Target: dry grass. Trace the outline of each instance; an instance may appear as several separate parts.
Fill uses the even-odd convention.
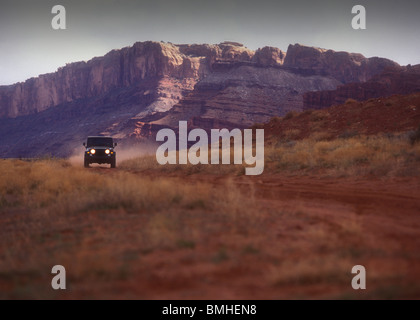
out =
[[[202,182],[186,182],[175,178],[158,178],[146,177],[123,170],[114,171],[106,168],[87,169],[71,166],[66,160],[48,160],[34,161],[0,160],[0,174],[3,178],[0,183],[0,230],[2,237],[0,248],[0,287],[11,289],[1,291],[0,298],[53,298],[55,293],[46,287],[52,265],[63,264],[70,270],[69,280],[73,283],[90,283],[93,287],[95,282],[120,281],[130,276],[131,259],[137,261],[141,256],[164,250],[191,250],[211,239],[221,239],[225,236],[241,239],[253,233],[249,226],[257,226],[262,223],[260,211],[251,193],[244,194],[228,181],[217,186]]]
[[[241,175],[245,173],[245,164],[239,164],[237,165],[233,164],[234,160],[234,151],[232,146],[230,153],[230,164],[213,164],[209,165],[203,164],[192,165],[191,163],[186,164],[172,164],[160,165],[157,161],[155,155],[131,159],[123,161],[118,165],[122,169],[137,172],[149,171],[170,174],[185,175],[200,174],[223,175],[230,174],[237,175]],[[208,163],[211,163],[211,152],[209,151]],[[178,152],[176,157],[178,160]]]
[[[280,172],[303,173],[325,173],[332,176],[354,176],[373,175],[382,177],[393,176],[415,176],[420,175],[419,163],[420,159],[420,144],[412,143],[414,134],[405,134],[365,136],[349,133],[337,139],[332,139],[332,135],[323,131],[314,133],[310,138],[301,140],[294,140],[301,132],[296,129],[289,129],[284,133],[285,138],[265,146],[265,173]],[[195,174],[224,175],[245,175],[245,165],[159,165],[154,155],[125,161],[120,164],[120,168],[134,172],[156,172],[183,176]],[[233,163],[233,150],[231,150],[231,163]],[[320,114],[316,118],[322,118]],[[317,110],[311,113],[316,114]]]
[[[187,184],[163,178],[154,179],[142,176],[135,175],[124,169],[116,172],[108,171],[105,175],[99,169],[94,171],[72,166],[65,160],[22,161],[18,160],[1,160],[0,165],[0,173],[3,178],[0,182],[1,208],[40,210],[50,213],[72,214],[94,210],[102,210],[113,209],[131,213],[138,213],[158,211],[176,207],[183,208],[193,208],[195,203],[202,203],[203,207],[212,208],[221,213],[227,210],[238,210],[233,207],[227,207],[226,203],[237,205],[244,200],[237,202],[228,201],[233,196],[237,197],[236,190],[224,185],[222,192],[208,184],[200,183],[193,183]]]
[[[361,261],[370,269],[375,270],[375,261],[387,261],[369,278],[379,291],[371,292],[371,297],[403,296],[408,290],[400,277],[409,258],[416,259],[418,250],[401,252],[401,248],[387,234],[367,232],[366,218],[348,204],[331,209],[335,214],[328,218],[312,208],[313,202],[298,199],[280,200],[256,179],[246,179],[235,176],[244,174],[244,165],[158,165],[154,156],[123,161],[117,170],[102,168],[85,169],[73,166],[66,160],[44,160],[34,161],[0,160],[0,230],[2,237],[0,248],[0,298],[185,298],[181,295],[159,296],[161,292],[181,292],[191,298],[188,285],[195,289],[190,292],[204,292],[212,284],[225,283],[227,278],[239,287],[256,286],[274,298],[286,288],[300,288],[304,295],[291,297],[312,297],[311,288],[327,288],[327,297],[359,298],[349,285],[351,279],[350,268]],[[333,177],[370,175],[381,176],[419,176],[420,143],[411,144],[407,134],[390,136],[357,136],[332,140],[318,136],[298,141],[285,141],[273,146],[266,146],[265,174],[276,172],[312,174],[322,173]],[[55,264],[63,264],[68,271],[68,280],[71,290],[65,293],[53,292],[48,285],[51,280],[50,269]],[[391,292],[382,283],[399,285],[399,291]],[[219,289],[206,297],[220,298]],[[403,270],[394,277],[393,269]]]
[[[323,170],[333,175],[367,175],[371,174],[379,176],[406,176],[419,175],[420,149],[419,145],[411,144],[407,138],[406,134],[388,136],[384,135],[374,136],[362,136],[340,139],[328,140],[329,136],[317,135],[305,140],[277,144],[266,149],[266,170],[275,170],[295,172],[299,171],[303,172]]]
[[[384,236],[371,244],[368,240],[363,219],[358,219],[347,206],[349,215],[345,220],[325,221],[325,217],[310,212],[311,205],[300,201],[270,203],[256,191],[253,179],[244,184],[227,177],[216,183],[206,183],[192,177],[169,177],[165,174],[139,174],[136,169],[154,168],[154,159],[144,158],[126,162],[117,170],[102,168],[86,169],[72,166],[65,160],[22,161],[14,160],[0,160],[0,230],[2,237],[0,247],[0,298],[174,298],[197,297],[230,298],[223,295],[223,286],[229,278],[231,288],[242,285],[246,288],[249,281],[260,289],[261,297],[275,297],[291,286],[302,289],[303,295],[290,297],[311,297],[311,286],[329,286],[339,288],[331,296],[353,292],[349,285],[351,277],[349,270],[356,261],[367,261],[373,256],[389,255],[391,262],[394,252],[386,253],[393,243]],[[288,157],[287,163],[318,163],[311,153],[340,166],[350,166],[361,161],[372,149],[387,150],[387,155],[400,150],[393,143],[357,140],[341,141],[301,142],[285,148],[282,153]],[[66,267],[69,290],[65,292],[55,292],[49,287],[51,266],[61,264]],[[383,273],[375,277],[383,281]],[[182,292],[171,297],[170,292]],[[211,291],[212,286],[217,287],[217,291]],[[238,298],[242,291],[237,289]]]

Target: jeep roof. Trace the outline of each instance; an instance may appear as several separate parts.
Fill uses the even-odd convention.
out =
[[[113,142],[113,138],[109,136],[89,136],[87,139],[87,147],[99,147],[97,146],[110,147],[110,148],[114,147]]]

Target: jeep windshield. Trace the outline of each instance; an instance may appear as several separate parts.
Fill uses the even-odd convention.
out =
[[[107,147],[112,148],[113,146],[113,140],[112,138],[100,137],[89,137],[87,140],[87,147]]]

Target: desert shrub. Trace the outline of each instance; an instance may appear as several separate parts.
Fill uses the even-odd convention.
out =
[[[321,141],[330,140],[334,137],[333,134],[330,133],[325,131],[320,131],[322,132],[314,132],[311,136],[310,138],[315,141]]]
[[[312,112],[312,113],[310,117],[311,121],[319,121],[323,120],[328,119],[330,115],[329,114],[328,112],[320,110],[319,110]]]
[[[281,122],[283,118],[278,116],[274,116],[276,117],[271,118],[269,122],[269,124],[277,124]]]
[[[346,130],[341,134],[340,133],[339,138],[344,139],[346,139],[358,136],[359,134],[359,132],[355,130]]]
[[[348,98],[345,102],[345,104],[353,104],[359,102],[357,100],[350,98]]]
[[[296,117],[299,113],[295,111],[291,111],[289,112],[285,115],[283,119],[286,120],[292,119],[292,118]]]
[[[263,129],[264,128],[264,124],[260,123],[256,123],[254,124],[249,128],[253,130],[259,129]]]
[[[301,132],[299,129],[288,129],[284,131],[283,134],[285,138],[285,139],[290,140],[294,140],[298,138]]]
[[[420,124],[419,127],[414,132],[410,133],[409,138],[411,145],[413,145],[418,142],[420,141]]]
[[[312,109],[308,109],[304,111],[303,110],[302,115],[310,115],[316,110]]]

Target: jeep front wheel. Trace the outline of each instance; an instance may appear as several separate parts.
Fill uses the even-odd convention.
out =
[[[84,161],[84,166],[85,168],[89,168],[90,163],[89,162],[86,158]]]
[[[111,168],[116,168],[116,159],[114,158],[111,162]]]

